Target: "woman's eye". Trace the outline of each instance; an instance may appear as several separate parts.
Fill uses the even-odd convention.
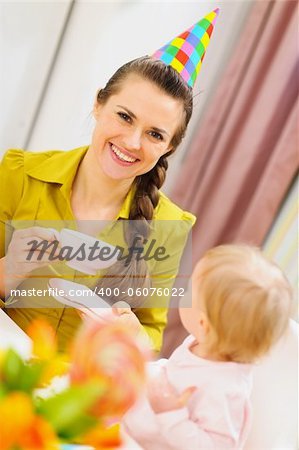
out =
[[[150,135],[156,139],[159,140],[163,141],[163,136],[159,133],[155,131],[150,131]]]
[[[131,122],[131,118],[127,113],[121,112],[116,113],[120,116],[118,117],[122,117],[120,118],[127,122]]]

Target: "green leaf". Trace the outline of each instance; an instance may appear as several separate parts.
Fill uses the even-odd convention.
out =
[[[98,423],[98,419],[94,417],[84,414],[83,414],[79,417],[78,417],[77,421],[74,421],[71,429],[62,430],[59,434],[59,437],[68,441],[73,439],[76,437],[80,436],[96,425]]]
[[[13,349],[9,349],[5,355],[2,370],[4,380],[6,387],[10,390],[19,390],[19,381],[25,366],[25,362],[21,358]]]
[[[90,383],[80,386],[73,386],[51,398],[41,400],[37,407],[38,413],[44,416],[52,425],[58,434],[62,436],[71,434],[75,432],[77,436],[79,434],[75,428],[81,419],[83,419],[87,412],[105,390],[105,386],[98,382],[96,383]]]
[[[5,387],[3,383],[1,383],[0,386],[0,399],[5,397],[7,394],[7,390],[6,385]]]
[[[36,362],[26,365],[20,375],[19,384],[19,389],[29,393],[33,391],[32,390],[38,386],[40,378],[41,378],[45,364],[43,362],[35,361]]]

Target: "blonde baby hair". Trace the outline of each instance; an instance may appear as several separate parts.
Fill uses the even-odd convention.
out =
[[[291,309],[292,293],[289,283],[280,268],[272,262],[266,259],[259,249],[248,245],[235,245],[231,244],[216,247],[206,252],[195,269],[195,278],[198,282],[199,294],[203,301],[204,309],[212,331],[211,336],[210,349],[226,360],[246,363],[250,363],[267,353],[271,346],[277,342],[287,329]]]

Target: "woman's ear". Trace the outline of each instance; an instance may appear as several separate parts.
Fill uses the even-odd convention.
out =
[[[174,151],[174,150],[173,146],[170,145],[164,153],[163,156],[166,157],[170,156]]]
[[[96,94],[93,106],[93,116],[96,120],[98,118],[98,114],[101,107],[101,105],[98,100],[99,92],[102,90],[100,89],[99,89]]]

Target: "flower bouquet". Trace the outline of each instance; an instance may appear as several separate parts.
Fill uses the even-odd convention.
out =
[[[27,332],[33,341],[32,358],[26,362],[12,349],[0,352],[0,450],[46,450],[63,448],[63,444],[72,443],[90,446],[97,449],[117,449],[121,444],[118,422],[121,417],[133,404],[143,388],[145,379],[145,353],[136,343],[136,337],[115,320],[104,324],[89,320],[84,322],[74,339],[69,354],[58,354],[54,330],[45,321],[34,321]]]

